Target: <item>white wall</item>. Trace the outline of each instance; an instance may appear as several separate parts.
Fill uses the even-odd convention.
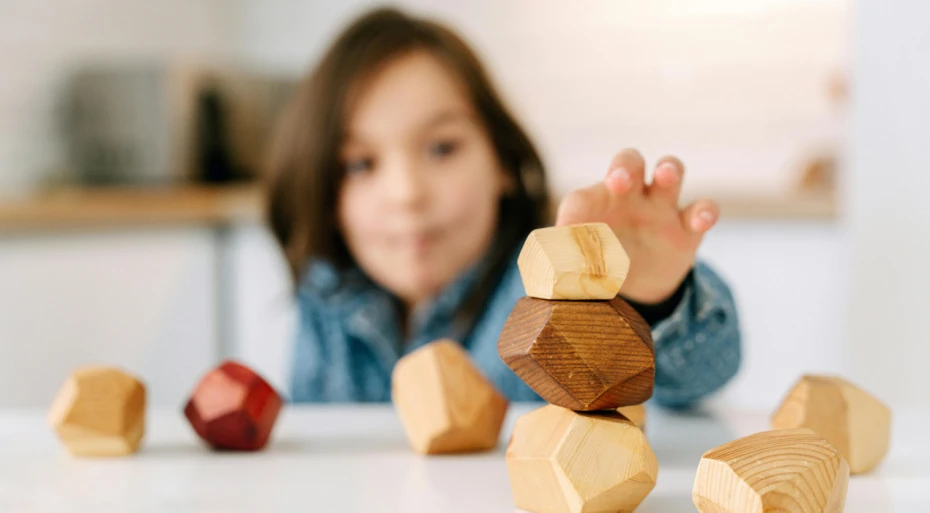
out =
[[[898,403],[914,403],[930,407],[930,200],[930,60],[929,3],[916,0],[900,1],[860,0],[857,16],[853,90],[849,180],[845,187],[848,198],[851,266],[849,278],[851,303],[849,313],[851,350],[855,375],[866,385]]]
[[[245,225],[237,228],[230,235],[227,247],[230,259],[227,269],[231,295],[231,354],[247,363],[282,391],[288,390],[292,345],[297,324],[297,314],[286,264],[282,255],[270,232],[265,227]]]
[[[119,365],[145,379],[152,405],[179,407],[200,375],[216,361],[215,257],[212,232],[205,229],[184,229],[147,230],[140,233],[114,231],[0,236],[0,406],[47,406],[71,370],[78,365]]]
[[[845,323],[848,282],[847,234],[837,222],[771,221],[724,220],[707,235],[700,253],[730,284],[738,305],[743,337],[743,359],[741,371],[719,398],[724,403],[750,409],[774,409],[802,373],[849,373],[849,362]]]
[[[475,46],[551,164],[552,185],[561,193],[601,178],[612,155],[624,146],[638,147],[652,160],[670,152],[683,158],[692,171],[687,186],[692,193],[742,191],[781,193],[793,185],[801,160],[837,142],[844,123],[826,94],[831,74],[845,72],[847,57],[847,16],[845,0],[736,0],[643,2],[639,0],[591,0],[580,2],[521,0],[502,1],[406,0],[397,3],[448,22]],[[302,2],[290,0],[240,0],[239,52],[249,64],[292,73],[304,73],[336,33],[358,13],[380,1],[364,0],[333,2]]]

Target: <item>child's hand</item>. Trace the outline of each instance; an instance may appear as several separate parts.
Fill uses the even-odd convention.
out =
[[[678,288],[694,264],[697,249],[705,233],[715,224],[719,216],[717,204],[710,200],[699,200],[680,210],[678,203],[684,168],[683,164],[673,156],[659,159],[652,184],[644,184],[644,160],[636,150],[628,149],[615,156],[603,182],[586,188],[575,190],[563,199],[558,210],[557,225],[593,222],[606,222],[613,229],[631,260],[630,272],[620,292],[624,296],[639,303],[658,303],[671,296]]]

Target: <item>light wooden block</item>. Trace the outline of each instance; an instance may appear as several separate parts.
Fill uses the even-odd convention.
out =
[[[655,371],[655,354],[649,326],[630,305],[618,297],[607,301],[580,302],[576,301],[551,301],[525,297],[517,301],[499,337],[498,348],[502,360],[539,395],[549,403],[579,411],[602,410],[643,403],[652,395]]]
[[[489,450],[497,446],[501,428],[509,403],[472,363],[468,355],[457,342],[449,340],[441,340],[429,344],[400,359],[395,366],[392,376],[392,400],[404,426],[409,441],[414,450],[423,454],[463,453]]]
[[[70,453],[77,456],[119,456],[131,454],[136,452],[144,435],[146,395],[145,387],[140,380],[118,369],[109,367],[85,367],[76,370],[69,376],[52,405],[48,414],[48,420]]]
[[[585,224],[537,229],[530,233],[518,258],[518,264],[527,296],[543,299],[572,300],[594,300],[611,299],[617,295],[629,271],[630,261],[620,242],[609,226],[603,223]]]
[[[693,502],[701,513],[841,513],[844,507],[849,477],[849,467],[839,451],[819,435],[808,429],[794,429],[762,432],[733,441],[706,452],[700,461],[692,494]]]
[[[645,404],[638,404],[618,408],[615,410],[642,429],[645,429],[646,423],[646,409]]]
[[[889,447],[891,426],[891,410],[876,398],[853,384],[839,377],[806,375],[799,380],[772,417],[772,429],[782,429],[804,427],[812,429],[834,445],[847,460],[852,474],[868,472],[877,466],[885,456]]]
[[[516,507],[536,513],[571,513],[632,512],[655,487],[658,471],[658,462],[642,431],[625,417],[614,412],[578,413],[551,404],[517,418],[506,456],[507,466]]]
[[[234,361],[226,361],[203,377],[185,405],[184,414],[199,437],[215,450],[245,451],[258,451],[266,446],[282,406],[282,399],[270,384],[249,367]]]

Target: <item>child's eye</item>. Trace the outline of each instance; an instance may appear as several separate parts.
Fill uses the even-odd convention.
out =
[[[373,168],[373,160],[369,158],[358,158],[356,159],[347,159],[344,164],[345,173],[348,175],[358,175],[363,174],[369,171]]]
[[[430,158],[441,159],[455,152],[458,146],[456,142],[450,141],[444,141],[440,142],[432,143],[428,146],[427,151]]]

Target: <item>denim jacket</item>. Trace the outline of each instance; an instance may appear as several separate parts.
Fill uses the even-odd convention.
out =
[[[436,339],[453,338],[461,343],[481,370],[511,401],[539,401],[539,397],[502,362],[497,352],[497,341],[505,322],[517,300],[525,294],[514,255],[495,290],[469,333],[452,333],[456,311],[477,281],[478,267],[464,273],[442,291],[432,303],[414,314],[406,340],[398,323],[397,303],[389,294],[374,284],[358,269],[338,273],[328,262],[316,261],[311,263],[297,291],[299,310],[299,331],[295,342],[290,397],[293,402],[390,402],[392,369],[399,358]],[[682,299],[672,314],[652,327],[656,357],[656,380],[653,398],[659,403],[671,407],[687,407],[722,387],[737,372],[740,361],[740,338],[737,313],[728,286],[707,266],[699,262],[691,274]]]

